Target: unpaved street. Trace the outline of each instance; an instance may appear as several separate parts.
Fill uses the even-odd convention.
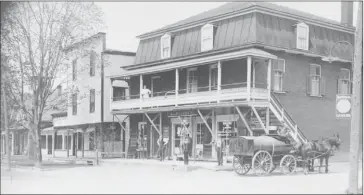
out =
[[[332,163],[329,174],[323,174],[313,173],[305,176],[301,171],[293,175],[283,175],[276,170],[271,176],[256,176],[251,173],[245,176],[239,176],[232,171],[215,171],[201,168],[186,172],[173,170],[171,166],[157,166],[145,165],[112,163],[114,164],[103,164],[102,166],[88,167],[65,168],[53,170],[44,171],[25,169],[18,169],[10,173],[2,170],[1,193],[104,193],[200,193],[224,194],[229,193],[324,193],[335,194],[344,193],[348,185],[348,163]]]

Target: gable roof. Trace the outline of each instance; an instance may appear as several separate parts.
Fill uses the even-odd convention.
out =
[[[152,36],[153,34],[162,33],[165,31],[170,30],[184,26],[192,25],[200,23],[219,18],[225,16],[235,14],[240,12],[240,11],[255,7],[260,8],[276,11],[282,14],[287,14],[296,16],[300,18],[305,19],[313,20],[317,22],[320,22],[327,25],[328,24],[334,25],[338,27],[344,28],[354,32],[355,28],[353,27],[349,27],[337,21],[318,16],[283,6],[271,3],[265,2],[234,2],[230,3],[227,3],[223,5],[213,9],[204,12],[199,14],[166,26],[143,34],[136,37],[139,38],[143,38],[148,36]]]

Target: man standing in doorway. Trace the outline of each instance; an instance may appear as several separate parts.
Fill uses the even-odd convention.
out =
[[[182,148],[184,155],[184,164],[187,165],[188,165],[189,159],[189,157],[190,141],[191,140],[188,134],[184,139],[184,144],[183,142]]]
[[[221,138],[217,138],[217,140],[215,144],[215,149],[217,153],[217,156],[218,166],[222,166],[223,164],[223,153],[222,140]]]

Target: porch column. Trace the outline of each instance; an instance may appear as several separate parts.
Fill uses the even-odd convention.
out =
[[[69,138],[68,140],[69,136],[69,130],[67,130],[67,134],[66,143],[67,157],[69,157],[69,146],[68,148],[69,144]]]
[[[252,78],[253,76],[252,80],[253,82],[252,83],[252,87],[255,88],[256,78],[255,71],[256,73],[255,66],[256,66],[254,62],[254,60],[252,60],[252,73],[253,71],[252,75],[253,73]]]
[[[45,149],[46,147],[46,153],[44,153],[48,155],[48,134],[44,135],[46,136],[46,144]]]
[[[112,102],[114,101],[113,96],[113,79],[110,79],[110,106],[109,104],[111,110]]]
[[[53,132],[52,135],[52,156],[55,157],[55,133],[57,132]]]
[[[217,67],[218,71],[217,85],[217,89],[219,96],[220,96],[221,86],[221,61],[218,61]],[[219,98],[218,102],[220,102],[220,97]]]
[[[15,153],[15,133],[13,132],[11,133],[12,137],[12,146],[11,155],[14,155]]]
[[[251,71],[252,61],[251,56],[248,56],[247,61],[247,97],[248,95],[247,100],[250,101],[251,97],[250,99],[251,95]]]
[[[270,117],[270,111],[268,106],[266,109],[266,128],[268,131],[269,132]]]
[[[272,59],[269,59],[268,63],[267,74],[267,86],[268,96],[270,99],[271,84],[271,73]]]
[[[65,144],[66,146],[65,141],[65,136],[66,135],[62,134],[62,150],[65,150]]]
[[[141,94],[143,87],[143,75],[140,75],[140,100],[142,100],[142,94]]]
[[[82,158],[84,158],[84,147],[85,139],[84,132],[85,134],[85,129],[82,129]]]
[[[179,70],[178,67],[175,71],[175,96],[176,102],[175,106],[178,106],[178,101],[179,85]]]

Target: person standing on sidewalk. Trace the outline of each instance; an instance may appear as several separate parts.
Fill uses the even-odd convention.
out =
[[[223,152],[222,140],[221,138],[217,138],[217,140],[215,144],[215,148],[217,155],[218,166],[222,166],[223,164],[223,154],[222,150]]]
[[[190,142],[189,135],[187,135],[183,140],[182,148],[184,156],[184,164],[187,165],[188,165],[189,159],[189,147],[190,143],[188,142]]]

